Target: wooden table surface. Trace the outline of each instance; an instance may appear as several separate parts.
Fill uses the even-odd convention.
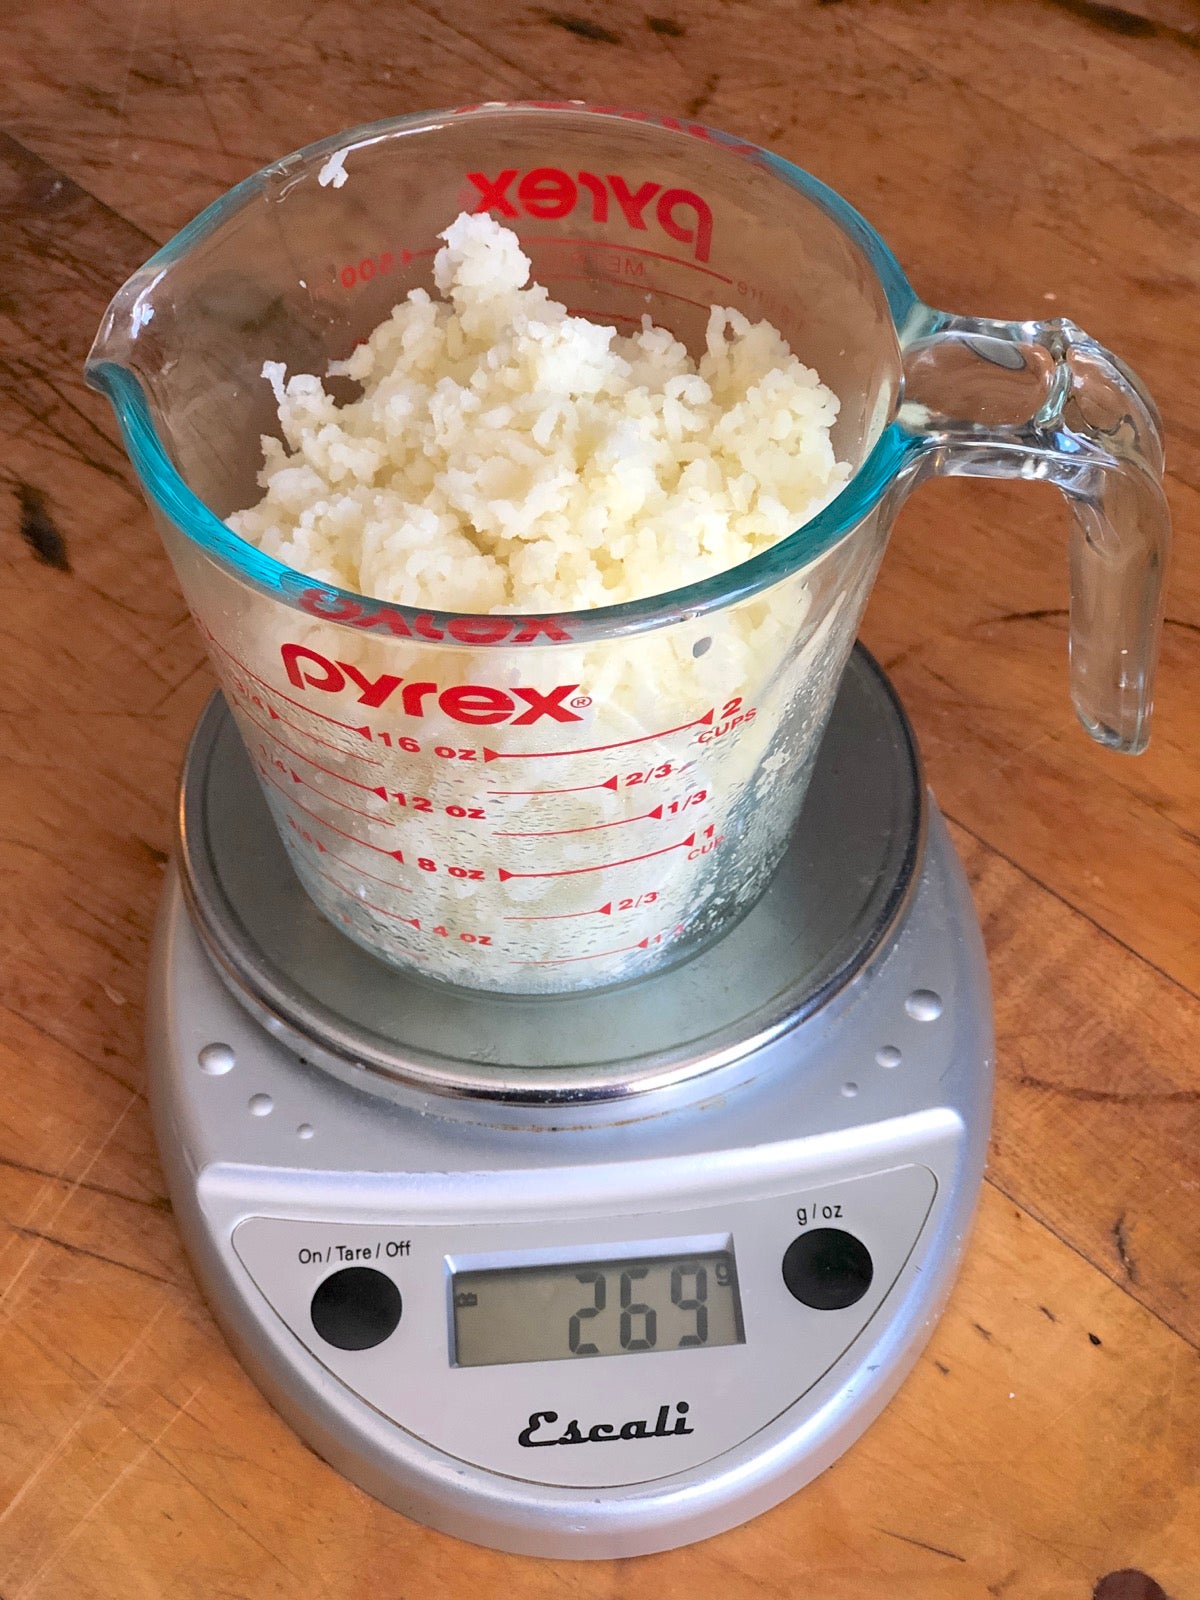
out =
[[[818,1600],[1191,1600],[1200,1595],[1200,565],[1194,540],[1200,492],[1200,8],[1191,0],[923,0],[629,0],[563,0],[566,11],[467,0],[13,0],[0,23],[0,241],[3,770],[0,781],[0,1600],[514,1595],[808,1597]],[[303,1447],[254,1390],[217,1333],[183,1258],[151,1137],[140,1048],[148,938],[171,839],[176,768],[212,678],[103,403],[83,388],[79,368],[106,301],[127,274],[216,194],[269,159],[356,122],[438,105],[549,96],[638,105],[694,116],[774,147],[839,189],[881,229],[930,303],[998,317],[1068,314],[1139,369],[1165,412],[1177,536],[1153,744],[1140,760],[1106,755],[1075,726],[1066,695],[1066,510],[1048,488],[945,481],[922,490],[901,514],[863,632],[902,692],[977,898],[994,976],[999,1054],[995,1134],[978,1220],[961,1280],[925,1354],[884,1417],[820,1481],[745,1529],[652,1559],[581,1565],[504,1557],[422,1530],[350,1486]]]

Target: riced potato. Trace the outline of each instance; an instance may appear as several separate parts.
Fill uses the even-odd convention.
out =
[[[263,500],[229,519],[239,535],[300,572],[370,596],[414,606],[467,612],[580,610],[674,590],[745,561],[793,531],[831,497],[849,476],[829,443],[838,401],[766,321],[752,324],[736,310],[713,307],[698,363],[670,332],[649,322],[629,337],[570,313],[534,283],[516,235],[485,214],[461,215],[445,232],[433,273],[443,301],[415,289],[353,354],[330,370],[362,382],[363,397],[339,407],[315,374],[291,375],[269,363],[284,439],[264,439]]]
[[[731,605],[681,611],[667,627],[574,642],[462,648],[432,625],[353,626],[266,603],[248,651],[278,678],[285,732],[231,695],[298,874],[325,913],[382,958],[473,987],[533,993],[610,983],[652,969],[672,950],[707,940],[752,904],[772,872],[794,819],[877,553],[874,542],[828,569],[824,558]],[[268,363],[283,439],[264,439],[263,498],[229,519],[234,531],[293,569],[363,595],[434,612],[554,614],[569,630],[572,613],[676,590],[763,553],[811,517],[850,475],[829,442],[838,401],[770,326],[714,306],[699,359],[649,318],[630,336],[571,314],[534,283],[517,237],[485,215],[462,215],[445,231],[433,272],[442,300],[415,289],[331,375],[358,380],[361,397],[338,405],[319,377]]]

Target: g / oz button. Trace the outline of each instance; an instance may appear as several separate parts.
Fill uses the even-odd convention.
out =
[[[801,1234],[790,1245],[784,1255],[782,1269],[786,1286],[795,1299],[812,1308],[821,1310],[844,1309],[856,1303],[867,1293],[873,1278],[873,1263],[867,1248],[854,1236],[840,1229],[820,1228]]]
[[[361,1350],[376,1347],[392,1335],[402,1318],[402,1297],[395,1283],[387,1274],[369,1267],[349,1267],[333,1273],[318,1286],[311,1303],[311,1319],[316,1332],[327,1343],[342,1350]]]

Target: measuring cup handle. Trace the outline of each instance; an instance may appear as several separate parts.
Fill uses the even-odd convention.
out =
[[[1077,714],[1092,738],[1117,751],[1137,754],[1147,744],[1161,621],[1162,589],[1170,540],[1170,518],[1163,490],[1163,441],[1158,411],[1141,382],[1126,365],[1069,321],[1004,322],[932,312],[908,323],[913,335],[904,344],[905,397],[898,421],[915,448],[913,479],[937,473],[1053,482],[1063,491],[1074,513],[1070,552],[1070,649],[1072,698]]]

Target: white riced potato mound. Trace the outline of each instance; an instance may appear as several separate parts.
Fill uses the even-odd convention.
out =
[[[383,959],[472,987],[535,993],[611,983],[654,968],[668,952],[708,940],[754,903],[787,840],[879,551],[869,532],[737,604],[702,610],[631,636],[468,649],[428,627],[353,625],[279,605],[242,587],[209,607],[234,633],[221,664],[249,656],[249,681],[226,669],[226,688],[300,879],[328,917]],[[850,474],[829,443],[838,402],[769,325],[714,307],[700,359],[648,318],[631,337],[571,315],[535,284],[516,236],[485,215],[461,216],[447,229],[433,269],[442,300],[416,289],[332,374],[359,380],[362,397],[338,406],[319,377],[263,368],[277,396],[283,440],[264,440],[263,499],[229,519],[233,530],[291,568],[357,593],[432,611],[556,616],[678,589],[765,551],[824,506]]]
[[[713,307],[699,363],[669,332],[650,323],[629,337],[570,314],[535,283],[516,236],[485,214],[462,215],[447,230],[433,270],[443,301],[415,289],[348,359],[330,370],[362,382],[362,399],[339,407],[316,375],[287,375],[278,363],[263,369],[275,388],[285,442],[264,439],[263,500],[229,519],[235,532],[294,569],[359,593],[417,607],[470,612],[579,610],[667,592],[741,563],[787,535],[825,504],[849,476],[829,443],[838,401],[767,322],[752,324],[736,310]]]

